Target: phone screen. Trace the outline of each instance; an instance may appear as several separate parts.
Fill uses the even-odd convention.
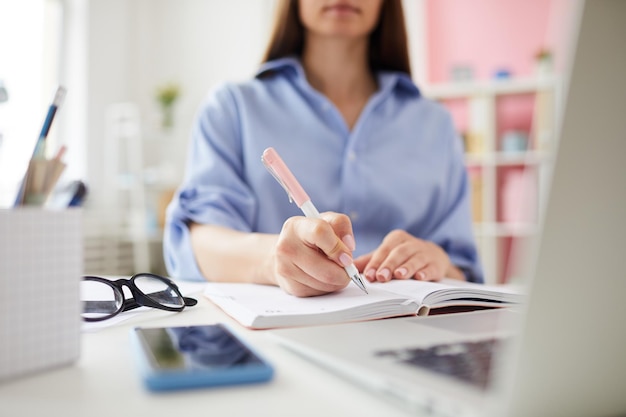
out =
[[[251,351],[233,334],[224,326],[220,324],[195,326],[158,328],[137,328],[136,330],[142,345],[153,367],[160,370],[204,370],[229,368],[246,366],[265,363]]]

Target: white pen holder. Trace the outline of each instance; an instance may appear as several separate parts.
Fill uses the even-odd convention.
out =
[[[37,208],[21,208],[12,210],[0,210],[0,383],[16,377],[70,364],[78,359],[80,351],[81,306],[79,292],[83,266],[82,214],[80,209],[58,210],[48,210]]]

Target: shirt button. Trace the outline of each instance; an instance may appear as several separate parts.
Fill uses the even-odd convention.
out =
[[[353,151],[349,151],[348,154],[348,160],[351,161],[355,161],[356,159],[356,153]]]
[[[350,218],[353,222],[358,220],[359,215],[357,211],[351,211],[349,215],[350,217]]]

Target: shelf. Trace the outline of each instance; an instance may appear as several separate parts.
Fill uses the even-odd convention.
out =
[[[487,80],[483,81],[453,82],[427,86],[421,88],[422,93],[427,97],[438,100],[443,99],[465,98],[471,96],[516,94],[533,93],[539,91],[550,90],[554,88],[558,81],[556,77],[548,76],[537,78],[518,78]]]
[[[503,152],[495,152],[479,154],[466,154],[465,161],[467,166],[472,167],[478,167],[484,165],[498,166],[517,165],[537,165],[552,161],[552,155],[545,151],[528,151],[526,152],[515,153]]]
[[[530,77],[449,83],[426,86],[421,89],[425,97],[438,101],[450,111],[460,136],[464,138],[465,153],[465,164],[468,171],[472,197],[472,212],[474,230],[485,275],[487,283],[507,282],[511,273],[511,248],[517,240],[525,240],[536,235],[539,231],[537,214],[542,206],[556,147],[554,136],[556,119],[561,98],[560,90],[561,84],[558,77]],[[525,138],[525,142],[509,142],[515,148],[505,147],[505,139],[508,132]]]
[[[476,223],[474,226],[474,231],[478,237],[529,237],[535,235],[538,231],[538,225],[533,223]]]

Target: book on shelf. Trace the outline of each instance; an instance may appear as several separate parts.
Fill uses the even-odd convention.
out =
[[[244,326],[253,329],[263,329],[330,324],[414,315],[423,316],[453,308],[466,309],[510,306],[521,303],[524,299],[522,292],[510,286],[476,284],[447,279],[437,282],[429,282],[413,280],[394,280],[384,283],[371,283],[367,285],[368,295],[352,284],[340,291],[316,297],[300,298],[288,294],[278,287],[265,285],[237,283],[207,283],[204,295],[227,314]]]

